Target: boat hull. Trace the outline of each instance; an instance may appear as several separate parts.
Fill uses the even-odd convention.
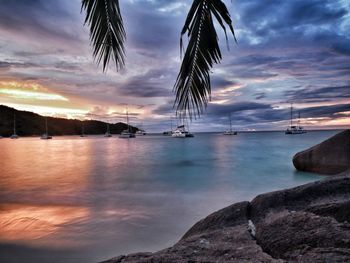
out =
[[[224,132],[223,135],[237,135],[237,132]]]
[[[123,133],[119,135],[119,138],[135,138],[135,134],[131,133]]]

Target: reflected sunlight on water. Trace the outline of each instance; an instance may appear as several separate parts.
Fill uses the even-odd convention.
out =
[[[46,141],[35,138],[21,138],[17,140],[0,139],[0,262],[16,262],[24,260],[28,262],[96,262],[124,253],[140,251],[154,251],[171,245],[178,240],[191,225],[211,212],[238,201],[249,200],[259,193],[293,186],[319,179],[317,175],[295,172],[291,162],[293,154],[325,139],[336,132],[313,132],[300,136],[286,137],[283,133],[243,133],[236,136],[222,136],[218,134],[198,134],[193,138],[184,140],[161,136],[147,136],[130,140],[89,136],[85,138],[73,137],[56,137],[52,140]]]
[[[78,207],[52,206],[37,206],[18,204],[2,204],[0,207],[0,241],[32,242],[34,240],[36,241],[32,244],[43,245],[47,242],[46,237],[52,235],[58,235],[58,232],[65,230],[65,224],[72,224],[89,216],[89,209]],[[75,244],[67,244],[65,240],[57,240],[55,245],[64,246],[71,246]]]

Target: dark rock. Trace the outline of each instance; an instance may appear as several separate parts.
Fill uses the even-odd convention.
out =
[[[153,253],[140,253],[117,257],[105,262],[114,263],[120,262],[127,263],[144,263],[177,262],[183,263],[196,262],[266,263],[285,262],[321,263],[326,262],[350,262],[350,172],[324,180],[285,190],[259,195],[251,203],[243,202],[235,204],[214,213],[195,224],[183,237],[179,242],[172,247]],[[248,230],[248,223],[250,219],[256,231],[255,239]]]
[[[296,169],[303,171],[312,172],[323,174],[331,175],[340,173],[345,171],[350,168],[350,130],[346,130],[339,133],[323,142],[304,151],[297,153],[293,158],[293,163]]]
[[[248,210],[249,202],[245,201],[247,202],[242,202],[234,204],[230,206],[220,210],[212,214],[198,222],[184,235],[182,239],[187,239],[185,238],[195,235],[193,234],[203,233],[204,231],[208,231],[217,229],[221,229],[227,227],[231,227],[243,224],[247,224],[247,214]]]

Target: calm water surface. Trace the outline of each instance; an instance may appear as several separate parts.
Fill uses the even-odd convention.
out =
[[[253,133],[242,133],[237,136],[223,136],[219,134],[196,134],[195,138],[181,139],[159,136],[146,136],[133,139],[127,139],[95,137],[56,137],[52,140],[47,141],[36,138],[21,138],[17,140],[0,139],[0,262],[96,262],[124,253],[139,251],[154,251],[171,245],[179,239],[191,225],[211,212],[238,201],[249,200],[261,193],[293,186],[316,180],[323,177],[311,174],[296,172],[291,161],[293,155],[297,152],[320,142],[336,133],[335,131],[319,131],[301,135],[289,136],[279,132]]]

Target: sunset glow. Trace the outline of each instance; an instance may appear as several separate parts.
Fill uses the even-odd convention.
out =
[[[171,116],[175,116],[173,88],[181,62],[178,47],[178,38],[189,7],[188,1],[176,1],[171,4],[158,1],[123,1],[120,8],[124,11],[127,36],[127,64],[123,72],[117,72],[111,64],[106,74],[93,62],[91,51],[88,28],[83,27],[84,16],[80,11],[80,2],[55,2],[51,7],[60,13],[47,13],[45,7],[39,3],[26,4],[11,2],[5,3],[0,12],[4,22],[0,22],[0,104],[11,106],[45,115],[82,119],[94,119],[112,122],[125,121],[125,110],[127,106],[131,121],[135,124],[143,123],[145,130],[162,132]],[[350,107],[349,69],[345,66],[350,64],[348,47],[349,39],[349,6],[342,1],[334,1],[324,5],[312,5],[305,2],[278,4],[235,1],[227,4],[232,16],[238,43],[229,38],[229,51],[222,32],[218,30],[223,58],[222,62],[212,68],[212,99],[201,119],[194,120],[193,125],[199,131],[225,129],[224,117],[231,113],[233,117],[233,124],[237,129],[284,130],[289,120],[289,106],[292,101],[296,112],[300,112],[308,129],[340,127],[345,128],[350,125],[349,117],[345,113]],[[309,7],[311,11],[309,18],[297,16]],[[142,22],[142,29],[136,25],[135,16]],[[19,20],[12,18],[11,13],[16,13]],[[54,18],[56,23],[47,23]],[[33,17],[41,17],[37,22]],[[26,25],[24,29],[16,25]]]

